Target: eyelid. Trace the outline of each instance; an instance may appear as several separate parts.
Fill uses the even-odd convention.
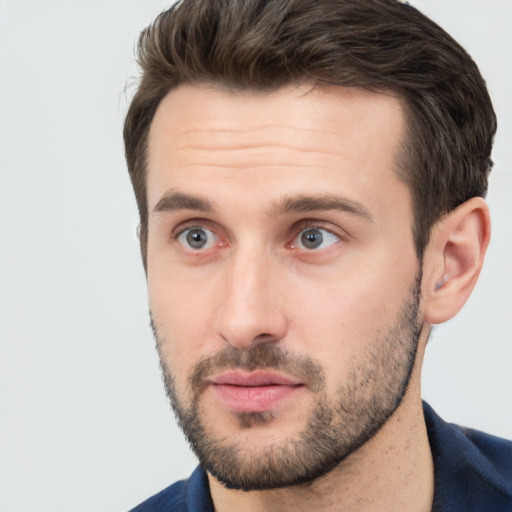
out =
[[[171,240],[176,240],[186,231],[192,229],[205,229],[214,232],[214,230],[211,221],[206,219],[194,218],[196,219],[191,219],[181,222],[171,230],[170,236]]]
[[[196,218],[184,220],[176,225],[171,231],[169,237],[169,241],[174,244],[178,244],[184,252],[190,255],[195,255],[195,257],[205,256],[215,249],[227,248],[230,245],[225,236],[225,232],[217,223],[213,222],[210,219]],[[191,247],[180,239],[185,233],[194,229],[203,230],[209,232],[208,236],[212,241],[207,243],[208,247],[196,248]]]
[[[216,244],[219,238],[214,232],[206,228],[202,227],[200,228],[188,228],[181,232],[177,239],[182,245],[186,246],[190,245],[181,238],[187,236],[190,232],[195,231],[199,232],[206,233],[207,237],[206,246],[198,248],[187,247],[198,251],[201,250],[205,250],[210,248]]]
[[[295,222],[290,230],[291,232],[287,246],[290,248],[300,233],[308,229],[321,229],[326,231],[341,241],[348,239],[351,236],[344,229],[328,221],[308,218]],[[223,233],[219,234],[219,230],[216,223],[204,218],[193,218],[181,222],[170,231],[170,241],[178,241],[179,237],[186,231],[193,229],[204,229],[210,231],[219,240],[227,240]]]
[[[343,229],[337,226],[330,222],[322,220],[310,219],[304,219],[294,224],[292,231],[295,237],[302,231],[309,229],[322,229],[341,239],[348,238],[349,234]]]
[[[322,220],[310,219],[304,219],[294,224],[291,238],[287,244],[287,248],[295,251],[299,251],[302,253],[321,253],[326,251],[342,242],[347,240],[349,235],[344,230],[333,224]],[[320,230],[328,233],[329,236],[335,239],[325,247],[310,248],[304,247],[299,238],[304,232],[309,230]],[[327,237],[322,243],[327,242]]]

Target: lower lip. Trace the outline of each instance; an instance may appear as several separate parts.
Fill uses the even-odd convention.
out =
[[[239,412],[267,412],[273,410],[283,401],[298,392],[304,386],[300,385],[279,385],[257,386],[252,387],[221,384],[215,384],[211,386],[213,390],[222,403],[230,409]]]

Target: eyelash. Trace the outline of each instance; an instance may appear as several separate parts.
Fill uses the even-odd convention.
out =
[[[328,233],[330,237],[331,237],[337,240],[333,243],[323,249],[326,249],[335,243],[343,240],[343,237],[330,226],[325,225],[323,222],[314,220],[305,220],[295,225],[294,234],[292,240],[287,245],[292,249],[301,249],[294,246],[295,241],[301,236],[301,234],[306,232],[309,230],[314,231],[312,230],[324,231]],[[307,252],[315,252],[314,249],[303,249]],[[323,243],[324,239],[320,242]]]
[[[312,219],[308,219],[300,221],[293,226],[291,230],[292,236],[288,237],[289,242],[287,242],[286,246],[291,249],[295,248],[292,245],[302,232],[315,229],[327,231],[331,235],[341,241],[343,241],[345,237],[338,232],[332,229],[331,225],[327,226],[324,222]],[[179,242],[179,239],[185,232],[196,229],[204,229],[215,233],[214,227],[207,221],[201,221],[200,219],[194,221],[189,224],[183,224],[181,225],[171,233],[170,239],[174,242]],[[189,249],[194,252],[201,252],[198,250]]]
[[[193,222],[189,224],[182,224],[176,228],[171,232],[170,239],[172,241],[178,241],[179,237],[187,231],[198,229],[203,229],[214,232],[214,228],[211,226],[209,222],[205,221],[198,220]]]
[[[319,220],[311,219],[306,219],[300,221],[294,225],[293,230],[296,236],[301,232],[308,229],[322,229],[340,238],[340,235],[335,233],[331,225]]]

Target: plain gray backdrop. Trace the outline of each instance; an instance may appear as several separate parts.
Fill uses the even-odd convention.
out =
[[[145,281],[136,241],[137,212],[125,166],[121,136],[122,122],[133,87],[124,90],[137,74],[133,58],[136,35],[169,3],[158,0],[120,0],[77,2],[61,0],[0,0],[1,281],[0,410],[0,511],[5,512],[122,512],[190,472],[196,464],[173,420],[162,385],[147,312]],[[448,30],[474,56],[486,78],[499,118],[489,198],[494,225],[492,241],[486,265],[473,297],[457,318],[437,328],[427,350],[423,395],[445,419],[512,438],[512,169],[512,73],[512,2],[508,0],[419,0],[412,2]]]

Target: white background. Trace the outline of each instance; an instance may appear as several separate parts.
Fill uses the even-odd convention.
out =
[[[162,385],[148,319],[144,279],[136,238],[137,212],[125,167],[121,137],[122,121],[126,108],[125,81],[137,75],[132,55],[137,35],[168,2],[157,0],[61,1],[0,0],[1,140],[1,252],[0,438],[0,512],[80,512],[125,511],[178,478],[186,477],[196,465],[174,423]],[[489,197],[494,223],[493,239],[485,269],[472,299],[456,319],[437,329],[428,349],[424,379],[424,397],[447,419],[512,438],[512,197],[512,85],[512,2],[508,0],[418,0],[414,2],[455,36],[473,54],[488,82],[500,122]]]

